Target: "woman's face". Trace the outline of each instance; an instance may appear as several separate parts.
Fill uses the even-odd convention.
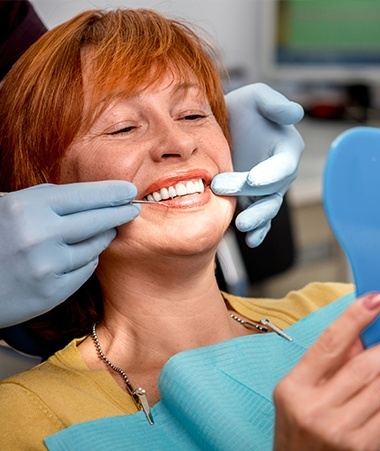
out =
[[[196,77],[185,85],[169,72],[159,84],[130,97],[121,96],[112,102],[85,134],[77,137],[66,153],[61,166],[59,182],[64,183],[107,180],[125,180],[134,183],[138,190],[137,198],[160,198],[171,207],[160,205],[142,205],[140,215],[134,220],[118,228],[118,235],[109,248],[111,252],[130,256],[137,252],[149,252],[188,255],[214,249],[231,221],[235,206],[235,199],[213,195],[209,187],[212,178],[218,173],[232,170],[231,154],[227,141],[213,115],[207,99],[198,86]]]

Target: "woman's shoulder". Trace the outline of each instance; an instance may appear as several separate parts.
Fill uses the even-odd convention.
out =
[[[273,301],[279,304],[293,306],[296,310],[300,309],[300,312],[310,313],[310,312],[327,305],[340,298],[355,291],[354,284],[334,282],[312,282],[298,290],[293,290],[288,293],[283,298]]]
[[[46,400],[52,395],[55,376],[50,361],[46,361],[26,371],[0,381],[0,408],[2,412],[0,426],[1,443],[8,449],[44,449],[43,438],[61,430],[66,426],[56,413],[53,405]]]
[[[74,340],[66,347],[52,356],[44,362],[40,363],[26,371],[19,373],[0,381],[0,406],[2,411],[9,412],[6,406],[13,403],[14,407],[13,412],[17,412],[18,408],[35,409],[32,415],[35,419],[37,414],[43,412],[55,422],[60,423],[57,416],[54,414],[57,397],[57,393],[65,393],[75,373],[73,370],[78,364],[75,359],[76,343]],[[10,413],[4,416],[10,419]]]
[[[10,381],[1,381],[0,386],[0,406],[1,412],[0,433],[2,449],[22,450],[29,449],[38,450],[46,449],[43,444],[43,439],[47,436],[51,435],[63,429],[64,426],[62,422],[39,397],[21,384]]]
[[[12,424],[16,434],[17,427],[30,436],[31,443],[33,443],[33,433],[37,436],[40,442],[42,437],[79,422],[88,421],[107,416],[122,415],[136,412],[136,408],[131,397],[124,391],[120,387],[106,371],[93,371],[87,367],[77,347],[79,340],[75,340],[47,360],[25,372],[13,376],[0,382],[0,409],[3,413],[0,425],[0,433]]]
[[[77,345],[80,340],[77,339],[72,341],[64,348],[53,355],[47,360],[23,372],[14,375],[6,379],[0,381],[0,390],[9,385],[10,384],[23,387],[32,390],[40,387],[47,388],[46,383],[49,385],[57,381],[57,379],[52,379],[52,376],[57,377],[57,373],[67,373],[66,376],[75,368],[81,367],[85,369],[84,362],[81,365],[81,361],[79,353],[77,349]]]
[[[225,298],[236,311],[242,315],[252,320],[256,321],[266,317],[280,327],[286,327],[292,324],[316,310],[323,307],[348,294],[354,292],[354,285],[345,283],[327,282],[313,282],[298,290],[291,291],[282,298],[277,299],[263,298],[245,298],[224,294]]]

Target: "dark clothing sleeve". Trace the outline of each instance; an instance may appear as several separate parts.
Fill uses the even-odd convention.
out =
[[[16,61],[39,37],[47,31],[47,29],[29,2],[25,0],[10,0],[6,1],[0,1],[0,80],[4,77]]]

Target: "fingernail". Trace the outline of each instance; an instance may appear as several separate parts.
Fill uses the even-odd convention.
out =
[[[363,303],[365,307],[369,310],[374,310],[379,308],[380,306],[380,294],[374,293],[373,294],[369,294],[365,296]]]

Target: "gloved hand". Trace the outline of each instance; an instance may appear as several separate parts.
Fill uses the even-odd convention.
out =
[[[242,204],[249,207],[236,217],[236,227],[243,232],[248,232],[246,239],[247,244],[251,247],[259,246],[270,229],[271,221],[278,212],[283,200],[283,196],[297,175],[299,160],[304,148],[303,140],[293,125],[303,118],[303,108],[298,104],[290,101],[282,95],[263,83],[257,83],[242,87],[227,94],[226,97],[233,148],[233,160],[235,172],[218,174],[212,181],[211,188],[217,194],[227,196],[248,196],[248,203]],[[255,196],[265,196],[256,201]]]
[[[133,219],[139,214],[141,207],[130,203],[137,193],[136,187],[131,183],[120,181],[107,181],[61,185],[41,185],[7,194],[0,198],[0,328],[21,322],[48,311],[66,299],[80,287],[93,274],[98,262],[98,256],[110,243],[116,235],[116,227]]]

